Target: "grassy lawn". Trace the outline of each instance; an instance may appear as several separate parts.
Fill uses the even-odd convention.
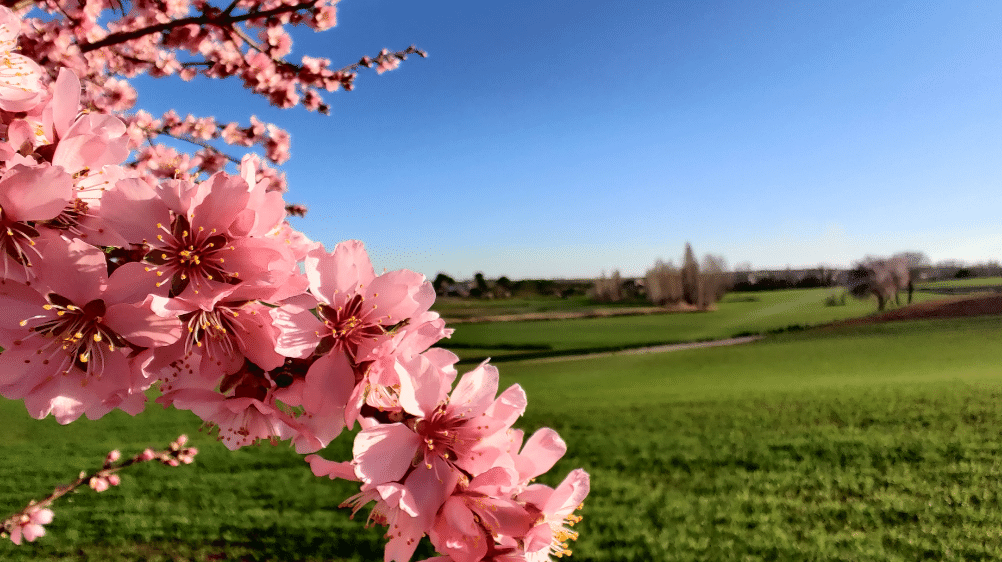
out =
[[[991,287],[1002,286],[1002,277],[982,277],[984,278],[957,279],[938,281],[915,283],[916,289],[957,288],[978,287]]]
[[[456,325],[453,337],[444,344],[465,359],[473,362],[489,356],[499,361],[508,358],[540,356],[574,352],[610,350],[661,344],[717,339],[781,329],[825,324],[838,320],[868,315],[876,311],[876,303],[872,300],[861,301],[848,297],[844,306],[824,306],[824,300],[831,294],[841,295],[842,289],[822,288],[738,293],[726,295],[716,311],[547,321],[492,322]],[[945,298],[940,295],[916,293],[915,302]]]
[[[1002,468],[1002,367],[998,317],[910,322],[784,334],[751,345],[660,354],[549,362],[513,362],[501,366],[503,386],[519,381],[529,394],[529,410],[519,425],[530,431],[545,424],[560,430],[571,451],[544,481],[554,485],[568,470],[580,466],[592,473],[593,491],[585,506],[572,561],[737,560],[995,560],[1002,556],[1002,502],[998,491]],[[2,402],[0,408],[5,427],[0,473],[0,504],[13,508],[99,461],[113,446],[128,451],[164,444],[183,431],[202,449],[194,465],[177,468],[151,466],[125,473],[122,486],[99,495],[86,490],[59,504],[48,535],[28,546],[0,545],[1,560],[382,560],[380,532],[349,520],[335,505],[352,493],[351,486],[314,478],[299,456],[283,445],[230,452],[195,430],[199,422],[187,413],[153,407],[137,418],[114,414],[95,422],[82,420],[66,427],[27,418],[20,403]],[[332,444],[328,458],[348,458],[349,439]]]
[[[995,560],[1002,556],[1002,508],[998,483],[1002,473],[1002,371],[998,359],[1002,346],[997,317],[937,322],[904,322],[820,333],[788,334],[742,347],[695,350],[669,354],[539,363],[510,363],[501,367],[505,377],[523,383],[531,400],[526,426],[548,425],[558,429],[571,446],[571,457],[557,467],[560,472],[582,465],[592,473],[593,492],[585,507],[575,560],[630,561],[653,560]]]

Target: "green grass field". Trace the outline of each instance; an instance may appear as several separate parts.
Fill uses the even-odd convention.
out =
[[[470,363],[489,357],[499,360],[621,349],[671,343],[711,340],[796,327],[824,325],[837,320],[860,317],[876,312],[876,303],[873,299],[862,301],[848,297],[844,306],[825,306],[824,301],[830,294],[841,295],[842,289],[823,288],[739,293],[727,294],[714,312],[696,312],[578,319],[554,321],[528,321],[457,324],[453,337],[444,344]],[[941,295],[915,293],[915,302],[945,298]]]
[[[983,278],[960,279],[955,279],[939,281],[925,282],[916,283],[916,289],[953,288],[982,287],[989,287],[1002,286],[1002,277],[981,277]]]
[[[1002,503],[998,489],[1002,470],[1002,342],[998,317],[905,322],[781,334],[751,345],[660,354],[502,364],[502,384],[521,383],[529,395],[529,410],[519,425],[530,431],[545,424],[560,431],[571,450],[544,481],[554,485],[570,469],[581,466],[591,473],[593,485],[571,561],[720,560],[995,560],[1002,556]],[[0,462],[0,504],[14,508],[96,462],[113,446],[129,451],[164,443],[186,431],[202,450],[194,465],[176,468],[146,466],[125,474],[122,486],[99,495],[87,490],[59,504],[47,536],[28,546],[0,545],[1,560],[382,560],[379,532],[352,521],[335,505],[352,493],[351,486],[313,477],[299,456],[284,446],[254,448],[231,453],[195,430],[199,422],[187,413],[153,407],[136,419],[120,414],[65,426],[27,418],[20,403],[3,402],[4,454]],[[333,444],[327,457],[348,458],[350,441]]]

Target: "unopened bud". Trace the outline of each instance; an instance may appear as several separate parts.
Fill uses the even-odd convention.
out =
[[[138,457],[140,462],[143,462],[152,460],[155,458],[155,454],[153,450],[147,447]]]
[[[105,464],[108,465],[117,461],[120,459],[121,455],[120,451],[116,450],[112,450],[114,451],[109,452],[106,457]]]
[[[115,474],[110,474],[107,478],[108,483],[112,486],[116,486],[120,485],[121,481],[119,475]]]

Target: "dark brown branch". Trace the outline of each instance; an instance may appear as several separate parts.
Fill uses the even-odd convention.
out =
[[[85,53],[106,47],[119,44],[148,35],[188,25],[213,26],[222,29],[243,21],[265,18],[309,8],[315,5],[316,1],[307,1],[292,5],[281,6],[270,10],[251,12],[235,16],[226,14],[215,16],[203,15],[183,18],[130,31],[113,33],[101,40],[80,45],[81,52]]]

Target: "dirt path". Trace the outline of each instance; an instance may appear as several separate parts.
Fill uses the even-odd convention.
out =
[[[662,353],[692,349],[736,345],[750,343],[764,338],[760,335],[755,335],[719,340],[663,345],[608,352],[604,352],[561,356],[537,359],[527,361],[542,362],[551,362],[590,359],[601,357],[617,355],[635,355],[655,353]]]
[[[1002,295],[989,295],[976,297],[963,297],[920,303],[902,307],[865,317],[845,320],[818,327],[821,329],[895,321],[997,315],[1002,315]],[[719,340],[655,346],[611,352],[605,352],[553,357],[531,360],[538,362],[550,362],[586,359],[615,355],[632,355],[652,353],[661,353],[692,349],[745,344],[763,339],[764,336],[757,335]]]

